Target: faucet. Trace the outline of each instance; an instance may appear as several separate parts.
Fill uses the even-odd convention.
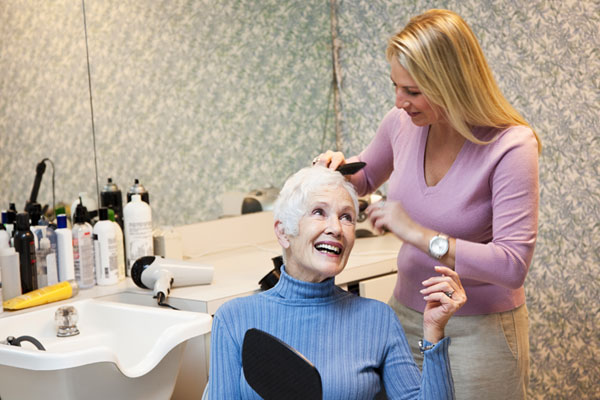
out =
[[[55,313],[55,321],[57,325],[57,337],[68,337],[78,335],[80,332],[75,324],[78,322],[78,317],[77,310],[72,306],[62,306],[57,309]]]

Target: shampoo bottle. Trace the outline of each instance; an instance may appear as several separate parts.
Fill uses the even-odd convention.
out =
[[[38,289],[37,276],[37,271],[35,245],[33,234],[30,229],[29,216],[27,213],[18,213],[17,218],[16,229],[14,237],[14,247],[19,255],[19,263],[21,283],[21,288],[23,293],[29,292]]]
[[[55,232],[57,239],[58,272],[58,278],[59,282],[71,280],[75,280],[73,248],[72,237],[72,232],[67,223],[67,217],[64,213],[57,216],[57,228]]]
[[[109,219],[115,224],[115,228],[117,247],[117,256],[118,272],[119,280],[125,279],[126,262],[125,258],[124,241],[124,236],[120,225],[116,222],[115,218],[115,214],[113,210],[109,208]]]
[[[153,255],[152,220],[151,208],[148,204],[142,200],[140,194],[133,194],[130,202],[124,207],[125,241],[125,247],[127,259],[127,275],[131,277],[131,269],[135,261],[141,257]]]
[[[118,271],[117,250],[116,235],[114,223],[108,219],[108,209],[102,206],[99,210],[99,214],[100,220],[93,226],[94,240],[94,244],[96,272],[96,280],[98,285],[110,285],[118,283]]]
[[[73,230],[72,228],[75,279],[80,289],[84,289],[94,287],[96,278],[95,273],[95,259],[94,252],[93,229],[89,222],[89,218],[86,207],[81,202],[76,207],[73,216]]]
[[[22,294],[19,259],[19,255],[12,246],[10,247],[0,247],[0,269],[2,276],[2,280],[3,296],[5,300],[16,297]]]
[[[49,223],[47,219],[41,217],[38,223],[39,230],[36,230],[36,233],[40,247],[46,247],[49,242],[50,246],[50,250],[46,255],[46,275],[45,279],[47,280],[46,285],[50,286],[58,283],[57,248],[56,226]],[[40,275],[38,271],[38,283]]]

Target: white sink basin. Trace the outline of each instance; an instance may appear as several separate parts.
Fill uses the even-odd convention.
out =
[[[169,399],[172,394],[186,342],[210,332],[211,316],[206,314],[88,299],[65,304],[76,307],[79,316],[78,327],[80,335],[62,338],[56,336],[55,312],[59,305],[0,319],[0,340],[5,340],[9,336],[19,337],[25,335],[35,337],[47,350],[41,352],[28,342],[23,342],[21,347],[0,344],[0,396],[1,400],[50,398],[71,399]]]

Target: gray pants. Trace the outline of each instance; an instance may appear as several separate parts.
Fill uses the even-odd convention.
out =
[[[528,316],[527,307],[524,305],[510,311],[483,315],[465,316],[453,316],[446,327],[444,334],[452,339],[449,348],[450,362],[457,400],[483,399],[492,400],[514,400],[525,399],[529,380],[529,361]],[[392,296],[388,303],[395,311],[405,331],[407,339],[416,362],[421,368],[423,359],[418,347],[418,340],[422,338],[423,314],[402,305]]]

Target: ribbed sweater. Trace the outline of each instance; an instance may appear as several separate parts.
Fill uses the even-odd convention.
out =
[[[413,359],[402,327],[392,309],[382,302],[357,296],[335,286],[333,278],[320,283],[311,283],[297,280],[288,275],[282,267],[280,280],[274,288],[258,294],[229,301],[219,308],[214,317],[211,338],[211,348],[209,382],[209,399],[260,399],[244,378],[241,361],[241,350],[245,332],[251,328],[258,328],[282,340],[297,350],[313,363],[321,375],[324,400],[373,399],[384,384],[389,399],[454,399],[454,391],[448,356],[449,338],[445,338],[430,350],[426,350],[422,376]]]
[[[429,126],[415,126],[405,111],[394,107],[384,118],[375,137],[358,158],[368,164],[365,168],[350,178],[360,194],[374,191],[389,178],[387,200],[400,202],[409,216],[421,225],[456,238],[455,265],[469,300],[455,315],[484,314],[512,310],[525,303],[524,282],[533,257],[537,234],[538,210],[538,161],[537,142],[530,128],[523,126],[514,126],[501,131],[489,128],[473,128],[472,133],[481,140],[488,141],[497,136],[497,140],[484,146],[466,141],[449,170],[435,186],[427,186],[424,171],[424,160]],[[414,246],[404,242],[397,257],[398,277],[394,295],[400,303],[422,313],[426,306],[420,291],[422,281],[436,274],[433,267],[441,263]]]

